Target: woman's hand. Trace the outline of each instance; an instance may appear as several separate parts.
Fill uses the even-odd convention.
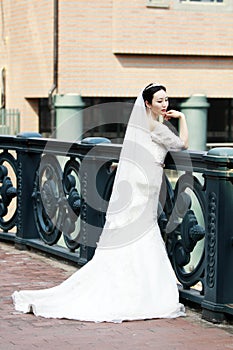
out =
[[[165,120],[170,120],[172,118],[178,119],[185,118],[185,116],[182,112],[174,110],[170,110],[168,111],[167,111],[164,117]]]

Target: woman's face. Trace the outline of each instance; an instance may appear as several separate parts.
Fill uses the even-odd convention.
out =
[[[160,90],[153,94],[153,97],[152,102],[150,105],[147,100],[146,102],[146,106],[151,110],[152,116],[154,119],[158,119],[159,116],[161,116],[165,117],[169,102],[168,103],[168,98],[167,94],[164,90]]]

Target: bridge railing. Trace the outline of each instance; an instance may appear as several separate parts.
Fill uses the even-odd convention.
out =
[[[0,240],[14,243],[17,248],[34,248],[55,256],[83,265],[91,259],[104,224],[107,205],[110,196],[121,149],[121,145],[112,144],[74,143],[42,138],[37,134],[23,134],[16,136],[0,136],[1,143],[0,164]],[[207,152],[183,151],[169,153],[166,158],[163,184],[161,189],[158,213],[160,229],[167,248],[167,252],[177,276],[181,298],[202,307],[203,318],[218,322],[233,316],[233,232],[232,225],[233,203],[233,148],[214,148]],[[138,251],[138,260],[143,258]]]

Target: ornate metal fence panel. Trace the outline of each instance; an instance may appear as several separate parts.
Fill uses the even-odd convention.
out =
[[[5,231],[9,231],[16,226],[17,208],[16,204],[12,206],[14,198],[16,198],[17,194],[16,186],[17,170],[17,161],[12,154],[8,153],[7,151],[3,151],[0,155],[0,182],[1,186],[0,191],[0,228]],[[15,184],[14,186],[13,181]]]
[[[52,255],[64,258],[82,265],[92,258],[105,221],[105,214],[111,193],[121,146],[112,144],[102,145],[75,143],[40,138],[37,134],[28,135],[24,134],[17,137],[1,136],[0,175],[0,239],[13,242],[20,248],[33,247]],[[233,234],[231,220],[233,209],[233,148],[213,149],[208,152],[182,152],[168,153],[158,209],[158,221],[168,254],[180,285],[180,296],[184,299],[198,304],[203,310],[203,318],[218,321],[233,315],[233,288],[232,277],[233,255]]]

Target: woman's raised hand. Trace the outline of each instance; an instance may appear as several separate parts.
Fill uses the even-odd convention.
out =
[[[164,117],[165,120],[170,120],[168,119],[174,118],[178,119],[185,118],[185,116],[182,112],[174,110],[170,110],[168,111],[167,111],[165,116]]]

